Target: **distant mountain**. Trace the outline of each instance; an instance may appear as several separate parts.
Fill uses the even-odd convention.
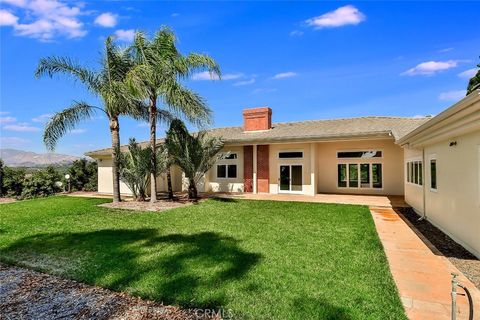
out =
[[[13,167],[42,167],[50,165],[67,165],[81,158],[74,156],[52,153],[42,153],[42,154],[31,152],[13,149],[0,149],[0,158],[4,161],[5,165]]]

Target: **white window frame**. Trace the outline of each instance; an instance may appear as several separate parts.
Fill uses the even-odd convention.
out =
[[[238,165],[235,163],[230,163],[232,164],[226,163],[217,163],[216,166],[216,179],[237,179],[238,177]],[[236,166],[236,177],[230,177],[228,174],[228,167],[230,166]],[[218,177],[218,166],[225,166],[226,168],[225,177]],[[233,160],[237,160],[235,159],[230,159]]]
[[[384,156],[384,152],[383,148],[371,148],[373,149],[367,148],[358,148],[356,149],[344,149],[336,150],[336,159],[340,161],[354,161],[365,160],[369,160],[382,159],[383,162]],[[365,158],[340,158],[339,159],[338,154],[342,152],[359,152],[361,151],[365,152],[372,151],[381,152],[381,156],[379,157]]]
[[[406,184],[418,187],[422,187],[425,183],[425,174],[424,176],[425,169],[425,165],[421,157],[418,157],[414,158],[410,158],[406,160],[405,165],[405,170],[406,174],[405,181]],[[422,169],[420,173],[420,170],[417,176],[417,182],[421,176],[422,184],[416,183],[413,181],[416,179],[412,179],[412,181],[408,181],[411,179],[408,175],[408,166],[410,162],[412,165],[411,170],[410,170],[412,174],[412,178],[414,178],[414,174],[415,172],[414,167],[414,163],[417,163],[415,162],[423,164],[422,165]]]
[[[372,161],[368,162],[362,161],[363,162],[353,161],[338,161],[336,167],[336,173],[337,171],[336,180],[336,189],[348,189],[355,190],[359,189],[364,190],[384,190],[384,165],[383,161]],[[377,188],[373,187],[373,164],[381,164],[381,168],[382,188]],[[349,167],[350,164],[354,164],[358,166],[357,172],[358,170],[358,187],[349,187],[350,182],[350,178]],[[361,164],[369,164],[369,187],[361,187]],[[339,165],[346,165],[346,180],[347,186],[343,187],[339,186],[338,181],[339,169]],[[366,159],[364,158],[349,158],[352,159]],[[367,158],[370,159],[382,159],[380,158]],[[350,159],[348,158],[340,158],[343,159]]]
[[[277,156],[277,157],[280,161],[284,161],[295,160],[304,159],[305,154],[304,149],[288,149],[284,150],[279,150]],[[285,153],[288,152],[300,152],[302,153],[302,157],[286,158],[282,158],[280,157],[280,153]]]
[[[428,164],[429,174],[428,172],[429,178],[429,188],[431,192],[433,192],[437,193],[438,191],[438,164],[437,155],[435,154],[431,154],[428,159],[429,159]],[[435,176],[436,182],[436,188],[432,188],[431,186],[432,184],[431,165],[431,161],[434,160],[436,165],[436,178]]]

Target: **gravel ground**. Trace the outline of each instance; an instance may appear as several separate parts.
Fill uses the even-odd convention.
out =
[[[132,297],[122,293],[118,293],[97,287],[89,286],[73,281],[17,267],[13,267],[0,264],[0,319],[38,320],[61,319],[105,319],[142,320],[147,319],[178,320],[182,319],[193,320],[207,319],[207,317],[199,317],[206,312],[199,312],[192,309],[182,309]]]
[[[5,203],[9,203],[17,201],[16,199],[12,198],[8,198],[0,197],[0,204]]]
[[[426,239],[443,255],[458,269],[480,290],[480,260],[440,230],[433,225],[427,220],[418,221],[419,217],[411,208],[399,208],[399,210],[402,214]]]

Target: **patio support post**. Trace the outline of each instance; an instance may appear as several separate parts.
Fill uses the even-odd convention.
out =
[[[310,146],[310,180],[311,186],[310,195],[315,196],[317,193],[316,169],[316,143],[311,143]]]
[[[253,194],[257,194],[257,145],[253,145]]]

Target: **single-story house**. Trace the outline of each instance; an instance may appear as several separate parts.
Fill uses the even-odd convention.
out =
[[[383,195],[404,195],[406,200],[420,215],[424,216],[480,258],[480,92],[478,90],[435,117],[368,117],[277,123],[272,123],[272,110],[266,107],[243,110],[243,126],[210,129],[209,134],[223,138],[225,142],[224,152],[228,156],[219,161],[205,176],[199,190],[207,192],[226,192],[283,193],[313,195],[320,193],[333,193]],[[112,193],[111,148],[86,153],[98,161],[98,191],[102,193]],[[186,186],[180,168],[172,168],[173,189],[177,191],[185,190]],[[166,191],[166,178],[160,175],[157,185],[158,191]],[[129,189],[122,183],[121,192],[129,195]]]

